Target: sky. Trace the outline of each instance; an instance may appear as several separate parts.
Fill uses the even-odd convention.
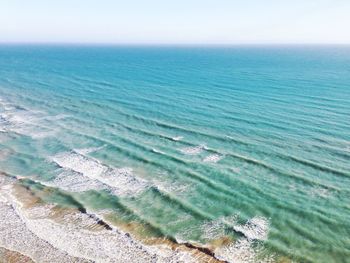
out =
[[[196,0],[65,0],[0,0],[0,43],[90,43],[125,44],[279,44],[283,43],[292,44],[331,44],[350,44],[350,0]]]

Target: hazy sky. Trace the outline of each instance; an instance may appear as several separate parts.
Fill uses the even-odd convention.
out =
[[[0,0],[0,42],[56,42],[101,43],[151,43],[216,44],[267,43],[350,43],[350,0],[209,0],[81,0]]]

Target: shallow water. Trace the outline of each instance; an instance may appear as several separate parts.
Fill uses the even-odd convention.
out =
[[[302,262],[346,262],[350,257],[350,157],[350,47],[339,46],[317,47],[235,47],[229,48],[157,47],[0,46],[0,168],[5,173],[30,179],[29,188],[46,202],[101,213],[108,213],[108,218],[117,225],[134,224],[142,226],[137,236],[143,238],[166,238],[173,241],[209,246],[222,237],[238,241],[227,246],[215,248],[217,258],[235,261],[235,255],[258,253],[259,258],[270,256],[277,258],[283,257]]]

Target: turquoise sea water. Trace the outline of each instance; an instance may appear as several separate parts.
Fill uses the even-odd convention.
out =
[[[178,242],[191,242],[204,245],[224,236],[237,240],[244,238],[264,248],[264,253],[281,256],[300,262],[350,262],[350,48],[343,46],[302,46],[200,47],[128,47],[86,46],[0,46],[0,170],[9,174],[26,177],[40,184],[50,186],[71,196],[86,208],[97,213],[107,210],[112,211],[116,221],[136,222],[145,228],[143,235],[150,237],[165,237]],[[56,202],[70,202],[53,196]]]

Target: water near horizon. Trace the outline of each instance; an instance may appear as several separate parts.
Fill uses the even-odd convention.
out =
[[[238,254],[245,255],[248,262],[270,261],[321,262],[350,262],[350,47],[340,46],[167,47],[50,46],[18,46],[0,46],[0,171],[18,178],[19,183],[44,203],[77,209],[101,216],[108,223],[131,234],[133,238],[142,244],[157,238],[211,248],[217,259],[234,261]],[[80,238],[81,245],[92,240],[83,235],[61,242],[53,237],[59,233],[42,223],[37,236],[70,255],[84,257],[83,251],[73,251],[73,244]],[[36,233],[33,222],[20,215],[32,233]],[[100,239],[96,250],[103,250],[105,246]],[[90,259],[98,259],[100,254],[91,252]],[[66,236],[72,227],[64,230]]]

